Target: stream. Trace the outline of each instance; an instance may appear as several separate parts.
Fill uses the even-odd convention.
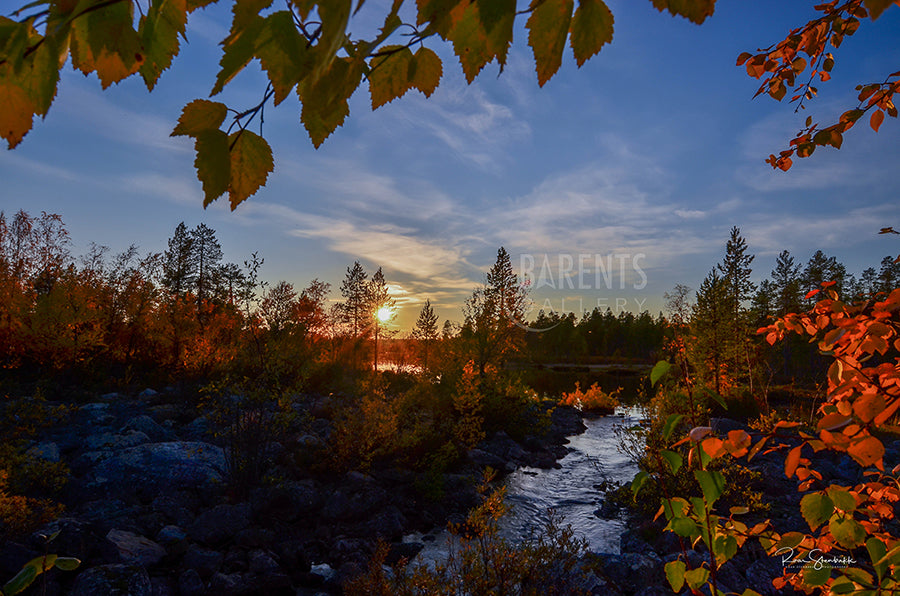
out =
[[[625,521],[617,519],[600,519],[594,513],[602,504],[602,494],[599,485],[605,481],[612,483],[626,483],[631,481],[638,469],[628,457],[617,450],[616,426],[630,427],[638,423],[640,416],[638,408],[618,408],[613,416],[583,419],[587,428],[584,433],[570,437],[568,446],[572,450],[559,461],[560,469],[520,468],[506,477],[507,495],[506,501],[512,510],[501,522],[503,536],[514,541],[527,538],[532,531],[538,531],[544,526],[549,509],[553,508],[562,526],[570,525],[578,536],[587,540],[589,550],[594,552],[619,553],[619,538],[626,528]],[[417,562],[429,564],[447,558],[449,534],[444,531],[426,545],[416,558]]]

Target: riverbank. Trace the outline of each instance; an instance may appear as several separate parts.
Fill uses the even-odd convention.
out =
[[[11,578],[25,562],[44,552],[43,536],[59,531],[49,551],[81,559],[82,565],[74,572],[51,571],[46,576],[47,593],[85,595],[122,593],[161,596],[338,593],[343,582],[364,569],[379,538],[391,544],[391,560],[412,557],[422,545],[403,541],[404,535],[446,525],[448,520],[459,519],[479,501],[474,487],[485,465],[507,474],[519,467],[551,468],[568,452],[565,438],[584,431],[579,413],[571,408],[553,408],[546,432],[516,441],[499,431],[468,451],[461,465],[437,477],[403,467],[375,462],[369,470],[335,474],[314,465],[327,449],[334,422],[328,396],[298,395],[293,407],[301,413],[282,442],[267,445],[266,459],[274,462],[267,481],[241,496],[230,491],[227,480],[231,453],[214,421],[194,409],[184,407],[185,397],[173,390],[147,390],[138,395],[106,394],[89,403],[70,406],[63,423],[45,430],[29,447],[30,456],[68,467],[68,483],[60,499],[67,508],[63,517],[28,535],[0,545],[0,574]]]

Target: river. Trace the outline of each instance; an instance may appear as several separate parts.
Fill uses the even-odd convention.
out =
[[[587,430],[582,434],[569,437],[570,452],[560,461],[560,469],[520,468],[506,477],[507,503],[512,510],[501,522],[503,536],[514,541],[527,538],[533,529],[538,530],[543,527],[549,509],[554,509],[563,526],[570,525],[578,536],[584,538],[592,552],[619,553],[619,537],[626,528],[625,522],[618,519],[599,519],[594,512],[601,506],[603,496],[600,485],[605,481],[616,483],[630,482],[638,470],[634,463],[617,449],[616,426],[631,427],[640,421],[639,409],[633,408],[617,408],[616,415],[585,419]],[[439,534],[434,541],[429,541],[416,558],[416,562],[429,563],[446,558],[449,535],[446,531]]]

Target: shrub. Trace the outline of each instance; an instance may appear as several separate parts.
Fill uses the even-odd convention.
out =
[[[597,383],[592,384],[590,388],[586,391],[582,391],[578,382],[574,392],[563,393],[560,404],[574,407],[584,412],[611,413],[619,405],[618,396],[622,388],[620,388],[610,393],[604,392]]]

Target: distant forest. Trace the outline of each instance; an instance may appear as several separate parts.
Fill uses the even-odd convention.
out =
[[[504,249],[499,249],[496,263],[463,306],[460,323],[445,321],[441,327],[429,301],[425,303],[414,328],[403,335],[387,330],[376,314],[394,306],[380,267],[370,277],[358,261],[349,267],[339,290],[342,300],[332,302],[330,285],[316,279],[300,290],[284,280],[271,285],[258,277],[262,259],[253,253],[242,265],[226,263],[214,230],[202,224],[190,229],[179,223],[162,253],[141,254],[135,246],[115,256],[99,244],[77,259],[70,252],[69,234],[59,215],[19,212],[12,216],[0,215],[0,363],[7,379],[120,385],[265,374],[286,382],[326,388],[340,371],[372,369],[379,357],[382,367],[429,369],[433,373],[471,361],[480,371],[510,363],[651,363],[672,353],[673,343],[689,338],[691,366],[714,382],[745,383],[755,375],[763,383],[811,380],[821,373],[818,356],[799,340],[789,340],[772,349],[754,333],[776,317],[812,306],[817,298],[809,294],[827,281],[844,298],[864,300],[895,287],[900,279],[900,265],[890,257],[854,276],[836,258],[818,251],[803,265],[783,250],[768,278],[757,284],[751,282],[752,258],[738,228],[733,228],[723,261],[713,267],[696,292],[682,284],[665,294],[667,314],[634,313],[595,309],[581,315],[541,311],[526,325],[497,324],[501,318],[524,323],[528,299]]]

